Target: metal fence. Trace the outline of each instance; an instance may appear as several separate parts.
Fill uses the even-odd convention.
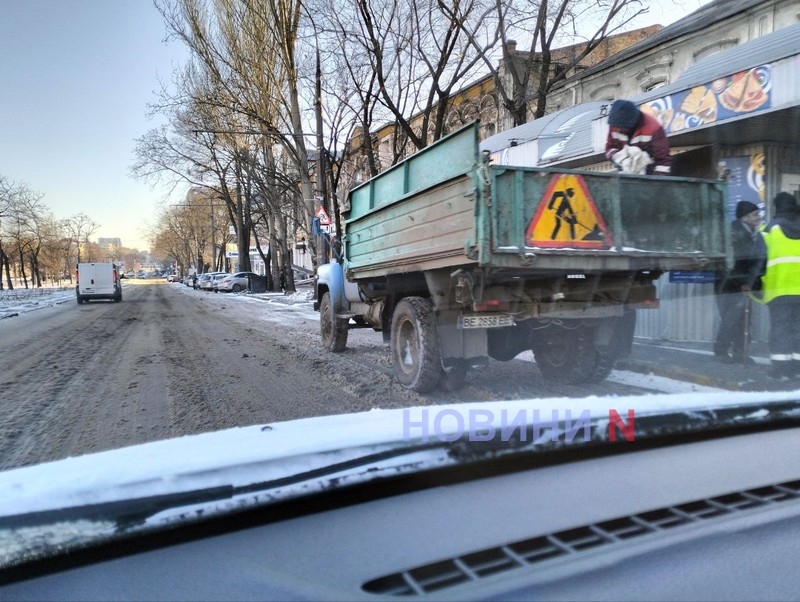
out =
[[[661,306],[655,310],[638,310],[635,337],[653,340],[683,342],[713,342],[719,325],[719,316],[716,306],[713,283],[703,282],[670,282],[669,275],[665,274],[656,283]],[[756,303],[752,303],[752,320],[751,341],[766,341],[768,332],[768,315],[765,307]]]

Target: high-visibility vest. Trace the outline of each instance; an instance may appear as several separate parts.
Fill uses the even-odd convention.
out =
[[[762,232],[767,248],[767,258],[766,271],[762,279],[763,295],[763,302],[766,303],[780,296],[800,295],[800,239],[791,239],[784,234],[780,226],[776,225],[768,231]]]

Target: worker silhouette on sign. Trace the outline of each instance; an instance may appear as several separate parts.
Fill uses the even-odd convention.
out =
[[[575,174],[554,174],[546,188],[538,199],[534,199],[536,210],[527,227],[525,234],[526,244],[534,247],[555,248],[583,248],[606,249],[613,246],[613,241],[586,183],[583,176]]]
[[[552,210],[559,199],[561,199],[555,212],[555,223],[553,231],[551,235],[551,240],[555,240],[563,222],[568,223],[570,230],[570,238],[575,240],[575,226],[578,222],[577,215],[573,209],[570,200],[574,195],[574,188],[567,188],[566,193],[563,191],[555,191],[548,204],[547,209]]]

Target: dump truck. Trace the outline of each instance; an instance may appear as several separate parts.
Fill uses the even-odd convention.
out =
[[[667,271],[715,271],[727,267],[731,240],[727,225],[727,187],[717,180],[491,164],[480,150],[477,122],[438,141],[350,191],[344,210],[340,260],[318,266],[315,307],[319,312],[322,345],[330,352],[343,352],[351,328],[373,328],[389,345],[394,375],[402,386],[419,392],[460,387],[468,370],[491,360],[507,361],[530,350],[544,379],[561,383],[601,382],[610,374],[616,360],[630,352],[637,310],[658,310],[656,280]]]

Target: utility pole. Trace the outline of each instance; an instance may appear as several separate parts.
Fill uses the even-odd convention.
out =
[[[212,259],[212,264],[211,271],[216,271],[216,253],[215,236],[214,213],[214,208],[213,199],[209,196],[209,206],[211,213],[211,237]]]
[[[323,132],[322,99],[321,82],[322,77],[320,51],[317,36],[316,23],[311,19],[314,28],[316,52],[315,102],[317,159],[316,176],[317,201],[329,216],[330,214],[327,204],[326,169]],[[324,232],[317,237],[316,245],[317,249],[317,265],[328,263],[329,253]]]

